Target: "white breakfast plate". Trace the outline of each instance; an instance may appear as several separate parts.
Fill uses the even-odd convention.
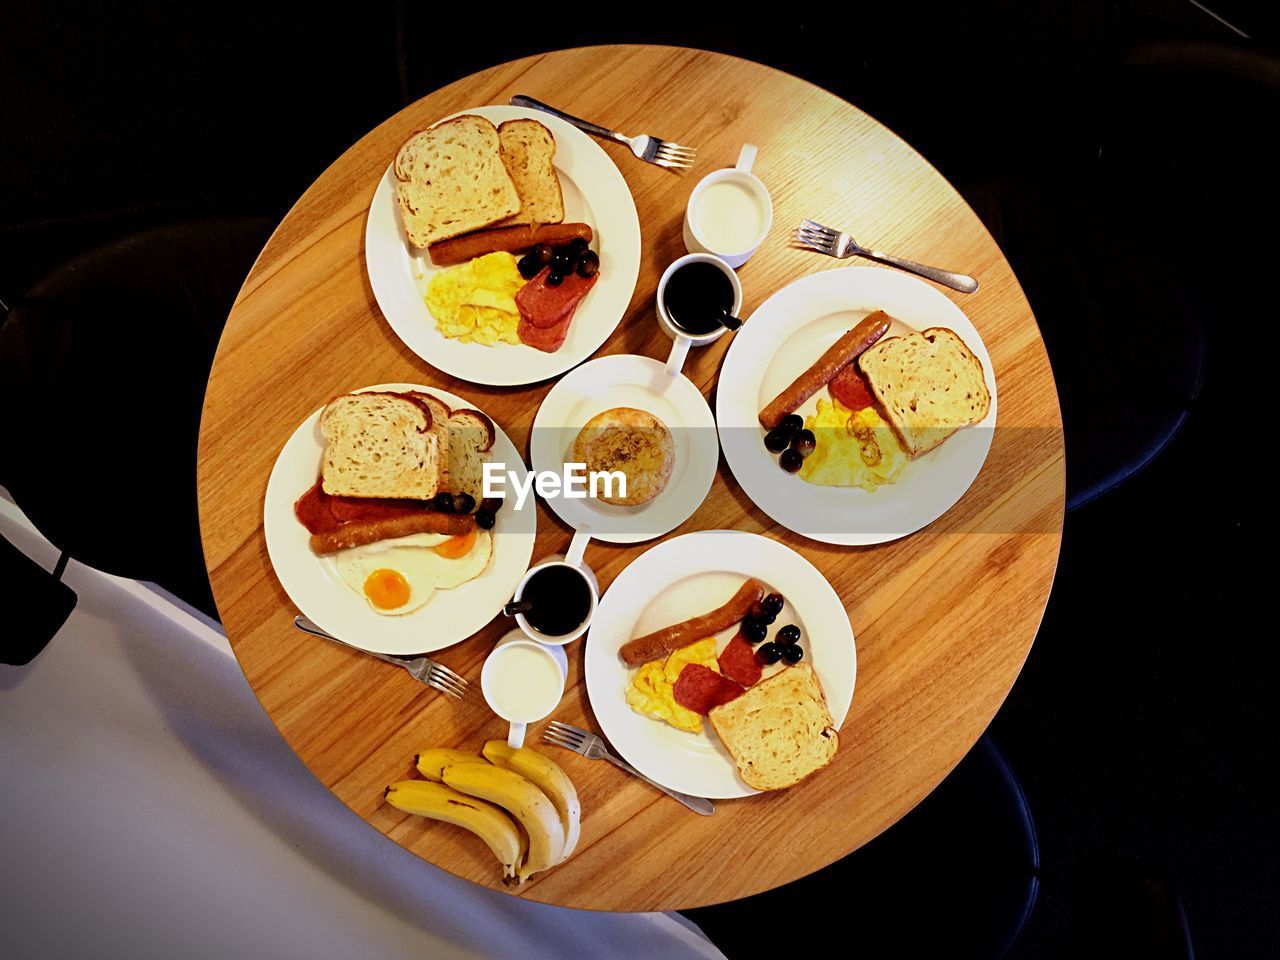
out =
[[[395,198],[395,179],[390,163],[377,188],[368,214],[365,239],[365,261],[376,301],[394,332],[414,353],[438,369],[469,382],[493,385],[526,385],[555,377],[591,356],[614,331],[626,312],[637,281],[641,248],[638,216],[629,188],[612,160],[590,137],[564,121],[539,111],[511,106],[484,106],[458,112],[483,116],[495,124],[513,119],[532,118],[548,127],[556,141],[555,165],[565,201],[565,221],[589,223],[594,234],[591,246],[601,257],[599,280],[577,308],[564,344],[552,354],[522,344],[486,346],[447,339],[441,334],[423,299],[432,274],[438,270],[425,252],[411,246],[404,233]]]
[[[491,621],[513,594],[516,586],[530,564],[536,529],[536,512],[530,503],[518,511],[510,498],[497,513],[493,536],[493,554],[488,567],[479,577],[453,589],[439,589],[420,609],[400,617],[376,614],[364,599],[341,582],[332,559],[316,556],[310,549],[308,532],[294,516],[294,504],[317,480],[325,442],[318,426],[321,406],[301,424],[282,448],[270,476],[264,506],[264,528],[270,561],[286,593],[301,612],[327,632],[348,643],[369,651],[397,655],[428,653],[465,640]],[[490,460],[524,479],[527,472],[521,456],[497,422]],[[440,389],[409,384],[384,384],[359,390],[419,391],[437,396],[451,407],[478,409],[474,403]]]
[[[976,328],[955,303],[927,283],[902,273],[868,266],[833,269],[806,276],[780,289],[756,309],[734,338],[722,364],[717,387],[716,417],[725,458],[739,484],[754,503],[776,522],[811,539],[841,545],[864,545],[889,541],[911,534],[942,516],[961,498],[979,474],[989,450],[997,418],[996,383],[989,354]],[[862,316],[881,308],[896,319],[887,336],[937,326],[953,329],[981,361],[991,399],[989,413],[981,423],[962,429],[929,453],[911,462],[897,481],[870,492],[861,489],[815,486],[783,471],[763,443],[765,431],[759,426],[758,413]],[[804,417],[813,412],[825,388],[797,410]]]
[[[617,651],[632,638],[712,610],[730,598],[746,577],[756,577],[785,597],[786,607],[770,629],[770,639],[782,625],[793,623],[801,627],[805,659],[817,673],[837,728],[843,724],[852,699],[857,674],[854,636],[843,603],[823,575],[811,563],[789,548],[761,535],[722,530],[681,535],[657,545],[630,563],[608,588],[598,607],[588,635],[585,653],[586,681],[591,708],[605,737],[628,762],[657,782],[686,793],[712,798],[744,797],[758,792],[741,781],[734,762],[705,718],[702,734],[691,734],[636,713],[628,705],[623,695],[636,670],[622,663]],[[720,650],[736,631],[733,627],[720,635]],[[765,677],[781,667],[767,667]]]
[[[675,463],[666,489],[648,503],[632,506],[610,505],[593,498],[571,499],[561,496],[548,499],[547,504],[559,517],[576,529],[587,530],[593,538],[616,543],[635,543],[664,535],[685,521],[702,504],[715,478],[719,452],[715,422],[707,402],[699,390],[683,374],[671,377],[661,361],[634,355],[613,355],[592,360],[563,377],[546,396],[536,415],[530,441],[530,457],[535,472],[561,472],[564,463],[573,462],[572,449],[581,427],[594,415],[614,407],[631,407],[649,412],[664,423],[672,437]]]

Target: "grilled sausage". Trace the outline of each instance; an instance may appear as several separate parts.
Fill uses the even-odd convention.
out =
[[[752,577],[746,581],[726,604],[707,613],[648,634],[624,644],[620,651],[621,658],[627,665],[636,666],[666,655],[689,644],[712,635],[735,624],[748,614],[754,604],[762,600],[765,594],[765,585]]]

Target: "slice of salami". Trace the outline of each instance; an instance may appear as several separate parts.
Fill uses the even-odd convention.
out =
[[[678,704],[701,715],[707,715],[712,708],[731,701],[741,695],[745,691],[740,685],[702,664],[690,663],[684,667],[673,688],[673,696]]]
[[[832,396],[851,411],[856,411],[874,405],[874,396],[864,376],[858,367],[856,359],[844,366],[828,384],[828,389]]]
[[[549,353],[557,351],[564,344],[576,308],[572,305],[554,325],[539,327],[523,316],[518,323],[517,334],[520,340],[524,344]]]
[[[551,268],[545,268],[518,292],[515,299],[522,319],[536,327],[553,327],[588,293],[596,281],[598,274],[588,278],[580,277],[576,272],[565,275],[562,282],[554,287],[546,283]]]
[[[755,651],[739,632],[719,655],[718,661],[722,674],[744,687],[750,687],[761,679],[762,667],[756,657]]]

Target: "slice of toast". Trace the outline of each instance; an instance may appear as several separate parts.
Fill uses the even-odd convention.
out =
[[[406,234],[413,245],[422,249],[435,242],[485,227],[520,211],[520,196],[504,164],[497,130],[488,119],[466,114],[412,135],[400,148],[393,162],[397,200]]]
[[[322,462],[323,492],[340,496],[409,499],[430,499],[437,491],[438,462],[440,458],[430,408],[406,394],[372,392],[339,396],[326,406],[320,418],[320,427],[326,442]]]
[[[935,327],[903,336],[886,337],[860,355],[858,363],[889,422],[911,456],[918,457],[935,448],[959,429],[984,420],[990,408],[990,399],[981,362],[953,330]]]
[[[496,436],[493,423],[484,413],[471,409],[454,410],[448,422],[449,438],[447,457],[448,489],[456,496],[463,493],[470,494],[479,504],[483,498],[483,465],[487,460]]]
[[[430,409],[432,416],[432,430],[436,438],[436,446],[439,453],[437,486],[438,490],[451,490],[448,477],[449,423],[452,412],[448,405],[433,395],[412,390],[407,395],[424,404]]]
[[[751,687],[736,699],[710,710],[709,719],[721,740],[734,758],[743,781],[758,790],[776,790],[792,786],[830,763],[838,750],[838,735],[817,677],[808,663],[801,663],[784,669]]]
[[[556,145],[553,135],[543,124],[531,119],[516,119],[499,124],[498,131],[502,160],[515,185],[521,204],[519,212],[499,222],[496,226],[508,226],[535,223],[559,223],[564,220],[565,212],[561,186],[554,167]]]

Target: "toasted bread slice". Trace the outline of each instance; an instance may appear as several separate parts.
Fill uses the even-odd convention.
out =
[[[803,662],[781,671],[749,688],[745,693],[728,703],[710,709],[709,719],[721,740],[734,758],[743,782],[759,790],[783,789],[792,786],[830,763],[838,750],[838,734],[816,675],[808,664]]]
[[[448,456],[448,488],[455,496],[464,493],[470,494],[478,504],[483,498],[483,465],[487,460],[496,436],[493,423],[484,413],[471,409],[454,410],[448,422],[449,433]]]
[[[466,114],[412,135],[400,148],[393,163],[397,200],[406,234],[412,244],[422,249],[435,242],[485,227],[520,211],[520,197],[502,159],[498,130],[485,118]]]
[[[652,500],[665,489],[671,477],[675,457],[673,440],[665,424],[649,412],[629,407],[619,407],[606,410],[590,419],[577,435],[574,445],[574,459],[585,465],[588,475],[594,472],[620,472],[626,477],[626,494],[599,495],[601,501],[617,505],[638,505]]]
[[[561,223],[565,215],[562,189],[553,163],[556,147],[554,137],[544,125],[533,119],[516,119],[499,124],[498,131],[502,160],[515,185],[521,204],[519,212],[499,222],[496,226],[508,226],[537,223]]]
[[[917,457],[935,448],[959,429],[984,420],[990,408],[990,399],[981,362],[955,332],[947,328],[934,327],[904,336],[885,337],[859,356],[858,363],[889,422],[912,457]]]
[[[428,499],[437,493],[439,453],[430,408],[406,394],[373,392],[345,395],[332,400],[321,413],[320,426],[326,442],[322,464],[323,491],[340,496],[409,499]]]
[[[433,395],[416,391],[406,394],[430,408],[432,416],[432,431],[436,438],[436,446],[439,453],[439,462],[437,484],[438,490],[450,490],[448,475],[449,422],[452,412],[448,405]]]

